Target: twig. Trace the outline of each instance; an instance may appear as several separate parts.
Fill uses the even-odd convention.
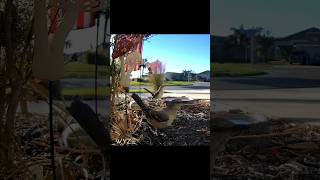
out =
[[[290,135],[295,134],[299,134],[299,132],[284,132],[282,133],[276,133],[266,134],[256,135],[252,135],[236,136],[229,139],[231,140],[240,139],[244,139],[248,138],[249,139],[254,138],[252,139],[259,138],[265,138],[279,136]]]
[[[75,153],[95,153],[99,154],[102,153],[98,150],[96,149],[78,149],[70,148],[66,147],[56,146],[54,147],[56,150],[65,151],[69,151]],[[50,146],[41,142],[33,141],[30,143],[33,143],[40,146],[48,147]]]

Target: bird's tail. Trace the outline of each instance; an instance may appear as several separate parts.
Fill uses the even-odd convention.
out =
[[[142,110],[147,110],[148,109],[144,103],[143,102],[141,98],[135,93],[134,92],[131,96],[140,107]]]

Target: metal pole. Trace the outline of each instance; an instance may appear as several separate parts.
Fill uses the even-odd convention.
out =
[[[55,180],[57,179],[56,176],[55,159],[54,150],[54,141],[53,124],[53,107],[52,109],[53,103],[53,81],[49,81],[49,123],[50,143],[51,159],[51,163],[53,176],[53,180]],[[60,9],[58,9],[55,14],[53,22],[51,22],[48,33],[48,36],[51,32],[53,27],[53,23],[55,23],[59,10]]]
[[[97,116],[98,114],[98,97],[97,93],[98,83],[97,81],[98,77],[98,61],[97,63],[98,59],[97,60],[98,52],[98,43],[99,25],[100,23],[99,18],[100,20],[99,16],[100,14],[101,13],[97,12],[97,26],[96,37],[96,41],[95,58],[95,111]]]
[[[251,64],[254,64],[254,36],[251,36]]]
[[[49,121],[50,137],[50,141],[51,159],[51,163],[53,175],[53,180],[56,180],[55,163],[55,161],[54,156],[55,158],[54,151],[54,142],[53,125],[53,110],[52,106],[53,102],[53,88],[52,86],[53,82],[51,81],[49,81]]]

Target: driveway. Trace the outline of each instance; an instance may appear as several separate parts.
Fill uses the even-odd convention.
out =
[[[267,70],[268,74],[266,75],[250,77],[215,78],[212,83],[211,92],[211,96],[213,101],[214,111],[222,111],[232,109],[241,109],[250,113],[264,115],[265,117],[286,118],[315,119],[320,119],[320,113],[319,109],[320,105],[320,67],[316,66],[286,65],[277,65]]]

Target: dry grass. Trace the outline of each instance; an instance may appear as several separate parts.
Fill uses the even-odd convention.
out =
[[[127,117],[123,112],[118,111],[113,113],[112,120],[111,129],[111,138],[113,142],[116,142],[112,145],[121,145],[119,146],[128,145],[135,145],[139,142],[141,141],[142,137],[137,137],[139,138],[133,137],[134,133],[139,130],[140,127],[142,122],[142,119],[138,119],[140,118],[131,110],[130,111],[129,109]]]
[[[165,78],[165,74],[151,74],[149,78],[151,83],[152,83],[154,90],[154,91],[158,90],[160,86],[163,86]]]

